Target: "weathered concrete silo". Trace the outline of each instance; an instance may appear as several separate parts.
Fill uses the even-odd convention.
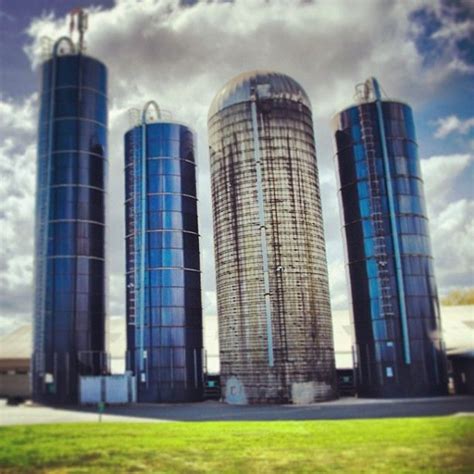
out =
[[[302,403],[333,398],[335,394],[335,369],[324,237],[310,100],[299,84],[284,74],[262,71],[254,71],[239,75],[224,86],[214,99],[209,112],[209,129],[220,346],[221,354],[221,377],[226,401],[230,403]]]

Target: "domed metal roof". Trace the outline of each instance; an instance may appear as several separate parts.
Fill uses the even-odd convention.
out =
[[[209,117],[228,107],[238,103],[250,101],[255,90],[256,90],[259,97],[272,98],[281,98],[301,102],[311,109],[311,103],[306,93],[299,83],[290,77],[284,74],[271,71],[263,71],[257,70],[243,73],[237,76],[228,82],[215,97],[209,109]]]

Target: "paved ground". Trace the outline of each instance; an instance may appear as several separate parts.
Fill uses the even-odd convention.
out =
[[[124,422],[209,421],[284,420],[350,419],[425,416],[435,416],[465,414],[474,415],[474,396],[452,396],[434,398],[374,400],[370,399],[343,398],[336,401],[300,406],[290,405],[234,406],[212,401],[188,404],[142,404],[107,407],[101,420],[109,422]],[[96,408],[53,408],[42,406],[24,405],[16,407],[6,406],[5,401],[0,401],[0,425],[48,423],[83,422],[99,421]]]

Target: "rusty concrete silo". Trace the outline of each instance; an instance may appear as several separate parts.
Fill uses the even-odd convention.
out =
[[[208,121],[210,149],[221,367],[224,399],[229,403],[304,403],[335,398],[335,368],[324,236],[311,108],[308,96],[298,83],[284,74],[264,71],[253,71],[240,75],[228,82],[216,96],[210,108]]]

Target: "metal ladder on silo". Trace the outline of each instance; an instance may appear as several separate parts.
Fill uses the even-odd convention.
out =
[[[135,194],[136,192],[136,182],[135,163],[136,147],[134,130],[132,130],[129,146],[129,154],[132,158],[130,169],[130,179],[131,187],[129,209],[129,214],[130,224],[129,228],[133,233],[132,242],[128,257],[129,261],[129,272],[133,274],[132,285],[132,290],[130,291],[129,308],[130,311],[128,324],[134,326],[136,322],[136,267],[135,263],[136,249],[136,234],[135,236],[136,228],[136,212],[135,208],[136,204]]]
[[[381,200],[382,200],[379,178],[376,167],[376,155],[375,144],[372,120],[369,112],[365,110],[364,104],[360,104],[358,108],[360,117],[362,142],[365,149],[368,174],[368,182],[370,215],[374,236],[374,258],[376,263],[380,292],[379,300],[380,304],[380,315],[384,318],[393,317],[394,313],[392,303],[392,290],[389,270],[387,265],[389,260],[385,241],[386,237],[384,228],[384,224]]]
[[[40,274],[36,284],[35,305],[35,309],[39,312],[35,316],[35,328],[34,335],[35,339],[34,362],[35,369],[44,375],[46,369],[45,364],[45,338],[46,304],[47,271],[48,261],[49,227],[49,216],[51,175],[52,169],[52,155],[54,132],[54,120],[56,76],[58,46],[64,38],[60,38],[53,47],[51,66],[51,83],[48,116],[48,145],[45,160],[38,159],[38,183],[40,191],[40,203],[38,207],[38,232],[36,269],[40,268]],[[43,160],[46,163],[39,163]]]

